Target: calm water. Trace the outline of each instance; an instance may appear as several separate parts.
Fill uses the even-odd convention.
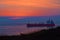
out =
[[[21,33],[25,34],[38,31],[42,29],[46,29],[46,27],[44,28],[38,27],[26,28],[28,27],[24,24],[25,25],[15,26],[0,26],[0,35],[19,35]]]

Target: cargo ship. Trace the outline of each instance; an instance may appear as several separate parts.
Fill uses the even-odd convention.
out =
[[[33,23],[35,24],[30,23],[30,25],[28,22],[27,27],[44,27],[53,28],[55,25],[54,21],[49,19],[49,20],[46,21],[46,23],[38,23],[40,24]]]

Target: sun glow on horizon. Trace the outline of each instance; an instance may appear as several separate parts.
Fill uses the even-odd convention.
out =
[[[59,3],[59,0],[0,0],[0,16],[49,16],[49,15],[57,15],[58,14],[59,15],[60,11],[57,11],[60,10],[60,3]],[[59,9],[57,10],[57,9]],[[55,12],[54,12],[55,11]]]

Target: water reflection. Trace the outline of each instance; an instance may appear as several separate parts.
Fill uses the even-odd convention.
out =
[[[26,24],[18,26],[0,26],[0,35],[20,35],[20,33],[24,33],[23,34],[34,32],[42,29],[46,29],[46,26],[45,28],[35,27],[31,28],[27,28]]]

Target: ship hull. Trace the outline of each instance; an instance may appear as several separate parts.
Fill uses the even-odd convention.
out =
[[[27,24],[27,27],[51,27],[55,26],[55,24]]]

